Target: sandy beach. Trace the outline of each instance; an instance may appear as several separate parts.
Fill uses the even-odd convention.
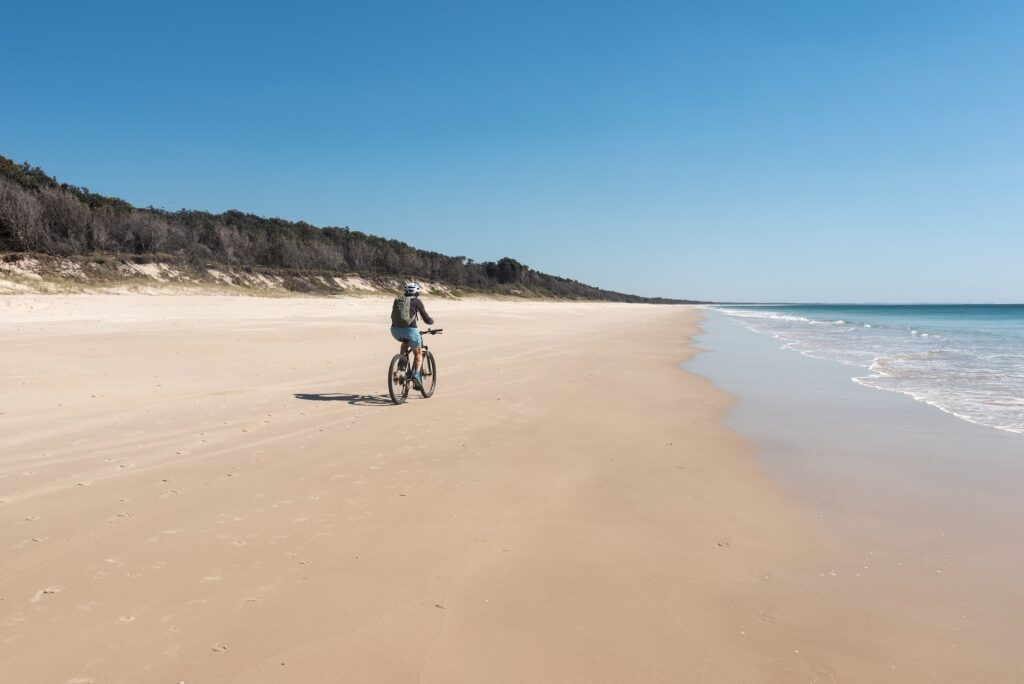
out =
[[[425,300],[444,335],[428,340],[440,366],[437,393],[396,407],[387,400],[384,371],[396,347],[386,330],[390,300],[375,297],[326,299],[119,295],[25,296],[0,297],[0,641],[2,681],[110,684],[114,682],[661,682],[920,681],[935,669],[915,636],[887,629],[885,584],[853,576],[860,560],[824,533],[813,514],[765,477],[748,443],[721,423],[732,397],[682,367],[701,312],[683,306]]]

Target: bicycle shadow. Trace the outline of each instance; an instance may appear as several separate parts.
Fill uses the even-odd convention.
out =
[[[370,395],[338,393],[322,393],[318,394],[306,393],[295,393],[293,396],[297,399],[313,401],[345,401],[351,405],[364,406],[389,406],[394,405],[387,395]]]

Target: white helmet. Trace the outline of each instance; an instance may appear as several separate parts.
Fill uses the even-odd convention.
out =
[[[420,293],[421,289],[417,283],[413,282],[407,282],[404,286],[404,295],[409,297],[416,296]]]

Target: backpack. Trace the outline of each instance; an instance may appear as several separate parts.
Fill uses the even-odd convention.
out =
[[[412,297],[398,297],[394,300],[391,317],[393,327],[400,327],[404,328],[413,326],[415,322],[415,318],[411,309],[411,303]]]

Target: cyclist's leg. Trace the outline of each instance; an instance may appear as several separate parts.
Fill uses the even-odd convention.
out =
[[[423,351],[421,347],[418,347],[414,349],[415,360],[414,358],[414,371],[418,373],[421,369],[422,363]]]

